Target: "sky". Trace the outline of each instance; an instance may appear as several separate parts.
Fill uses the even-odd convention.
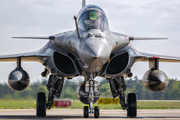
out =
[[[132,41],[131,44],[139,51],[147,53],[152,53],[162,55],[176,56],[180,57],[180,0],[145,0],[112,0],[114,1],[106,0],[87,0],[87,4],[94,4],[100,6],[105,12],[108,18],[110,29],[112,31],[122,33],[130,36],[139,37],[164,37],[169,39],[167,40],[139,41]],[[75,25],[73,17],[75,15],[77,15],[82,6],[81,3],[83,2],[80,0],[13,0],[1,0],[0,3],[0,55],[3,55],[36,51],[45,45],[49,41],[43,40],[25,40],[13,39],[10,37],[17,36],[35,36],[44,36],[44,37],[53,35],[57,33],[71,30],[75,30]],[[22,66],[29,74],[31,79],[31,83],[37,80],[42,78],[40,73],[44,70],[44,66],[39,63],[31,62],[23,62]],[[160,63],[160,70],[164,71],[169,78],[176,78],[180,79],[180,63]],[[10,72],[16,68],[16,62],[0,62],[0,83],[7,82],[8,76]],[[135,63],[132,69],[133,74],[138,76],[141,80],[143,76],[148,69],[148,63],[141,63]]]

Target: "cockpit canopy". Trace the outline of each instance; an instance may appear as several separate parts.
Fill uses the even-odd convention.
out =
[[[102,31],[103,32],[109,28],[108,21],[106,16],[103,10],[99,7],[95,5],[87,5],[89,6],[85,6],[80,12],[78,16],[78,25],[81,30],[85,31],[89,31],[91,29],[98,29]]]

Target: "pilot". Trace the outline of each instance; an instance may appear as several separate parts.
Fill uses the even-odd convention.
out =
[[[108,25],[107,20],[104,14],[99,11],[95,10],[88,10],[90,11],[86,11],[84,14],[83,13],[81,17],[80,15],[79,24],[80,29],[82,29],[84,31],[89,31],[91,29],[98,29],[102,31],[102,32],[106,30]]]

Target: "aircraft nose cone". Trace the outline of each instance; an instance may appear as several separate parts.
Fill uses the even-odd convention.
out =
[[[90,39],[92,38],[88,39],[84,42],[84,45],[82,45],[81,50],[81,54],[79,55],[83,63],[88,66],[90,71],[93,72],[91,71],[95,72],[96,70],[96,73],[99,69],[101,67],[108,61],[110,54],[110,50],[109,50],[107,45],[100,39],[94,39],[96,38]]]
[[[88,50],[87,51],[87,52],[89,56],[86,57],[90,59],[88,60],[94,60],[94,61],[102,63],[102,64],[106,62],[107,61],[106,56],[105,48],[106,49],[107,49],[105,45],[99,44],[96,42],[97,45],[93,44],[95,45],[92,44],[88,45],[86,45],[86,48],[90,49]]]

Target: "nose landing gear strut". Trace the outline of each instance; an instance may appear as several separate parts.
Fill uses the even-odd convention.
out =
[[[99,98],[100,94],[98,86],[98,82],[94,80],[94,76],[93,78],[91,74],[91,76],[88,80],[87,77],[84,83],[80,85],[79,89],[77,90],[79,95],[79,99],[82,100],[80,101],[86,104],[89,104],[89,106],[84,106],[83,112],[84,118],[88,118],[89,117],[89,113],[92,114],[94,113],[94,117],[97,118],[99,118],[99,106],[95,106],[93,109],[93,105]]]
[[[94,109],[93,106],[95,94],[95,92],[98,91],[98,82],[93,80],[92,77],[89,81],[89,94],[88,98],[89,104],[89,113],[92,113],[90,114],[94,113],[94,117],[97,118],[99,118],[99,107],[97,106],[96,105]],[[87,106],[85,106],[84,109],[84,117],[85,119],[87,117],[85,113],[87,113]]]

